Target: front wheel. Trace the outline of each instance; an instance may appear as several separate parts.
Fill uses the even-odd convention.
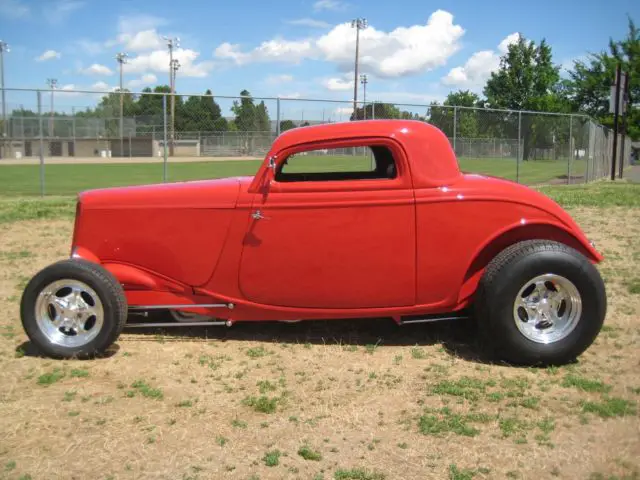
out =
[[[37,349],[54,358],[89,357],[103,353],[117,338],[121,332],[127,319],[127,307],[125,295],[122,287],[110,272],[99,265],[81,260],[65,260],[48,266],[33,277],[25,288],[21,302],[21,313],[22,323],[26,333]]]
[[[480,283],[476,300],[476,309],[481,337],[494,355],[510,363],[536,365],[562,364],[572,361],[591,345],[600,331],[605,317],[607,304],[604,284],[598,270],[582,254],[563,244],[551,241],[533,240],[518,243],[509,247],[494,258],[487,268]]]

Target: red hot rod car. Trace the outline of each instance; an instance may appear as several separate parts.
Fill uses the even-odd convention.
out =
[[[70,259],[53,264],[36,274],[26,287],[20,304],[23,325],[32,342],[46,354],[57,357],[88,356],[101,353],[117,339],[131,311],[169,310],[182,325],[246,321],[390,317],[399,324],[453,318],[472,313],[479,332],[500,358],[514,363],[537,364],[567,362],[581,354],[595,340],[606,314],[606,297],[603,282],[594,264],[603,259],[569,215],[545,195],[510,181],[461,172],[447,137],[438,129],[421,121],[375,120],[332,124],[293,129],[277,137],[256,176],[85,191],[79,194]]]

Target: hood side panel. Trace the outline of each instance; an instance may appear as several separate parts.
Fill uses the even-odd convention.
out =
[[[88,250],[98,257],[102,263],[116,263],[130,265],[168,277],[185,284],[193,286],[204,284],[211,276],[220,257],[235,208],[241,184],[236,178],[201,182],[192,182],[88,191],[79,196],[82,206],[74,237],[74,246]]]

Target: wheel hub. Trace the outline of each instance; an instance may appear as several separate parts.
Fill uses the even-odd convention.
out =
[[[516,296],[513,311],[514,320],[519,331],[528,339],[535,342],[548,344],[559,341],[571,333],[580,319],[582,308],[581,296],[574,284],[564,277],[554,274],[544,274],[536,277],[525,283]]]
[[[96,292],[90,287],[84,283],[73,279],[65,279],[53,282],[45,287],[39,295],[35,305],[36,321],[40,330],[52,343],[68,347],[75,347],[82,346],[92,341],[99,333],[104,322],[104,311],[102,303]]]

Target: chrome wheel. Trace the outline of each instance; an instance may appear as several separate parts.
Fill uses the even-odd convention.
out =
[[[96,292],[86,284],[77,280],[69,279],[63,279],[48,284],[38,295],[35,306],[35,314],[37,326],[51,343],[67,347],[76,347],[83,346],[94,340],[101,330],[104,323],[104,311],[102,303]]]
[[[170,310],[170,314],[176,322],[202,322],[211,321],[214,317],[199,314],[195,313],[177,310]]]
[[[513,312],[514,320],[519,331],[528,339],[534,342],[548,344],[561,340],[570,334],[579,322],[582,311],[582,302],[580,294],[574,284],[564,277],[554,274],[544,274],[536,277],[525,283],[518,293],[514,303]]]

